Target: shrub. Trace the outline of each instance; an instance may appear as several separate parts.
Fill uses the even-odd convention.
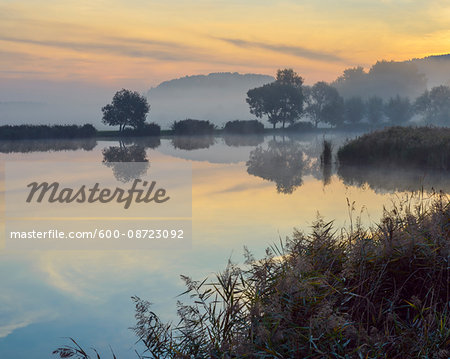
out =
[[[143,136],[159,136],[160,134],[161,129],[159,125],[155,123],[145,123],[145,124],[136,129],[126,128],[122,131],[121,135],[126,136],[124,137],[130,136],[134,136],[138,137]]]
[[[416,128],[406,127],[392,127],[364,135],[349,142],[339,149],[337,155],[341,165],[390,165],[410,167],[418,167],[433,168],[439,170],[446,170],[450,169],[450,128],[443,128],[421,127]]]
[[[264,132],[264,125],[260,121],[254,120],[236,120],[234,121],[229,121],[225,124],[224,129],[225,132],[239,134],[258,134]]]
[[[46,139],[59,138],[63,139],[82,138],[88,138],[96,135],[97,131],[91,124],[86,124],[82,126],[72,125],[22,125],[14,126],[8,125],[0,127],[0,140],[39,139]]]
[[[212,134],[215,128],[214,124],[204,120],[186,119],[187,120],[176,121],[172,124],[171,128],[173,132],[173,134],[178,135],[193,135]]]

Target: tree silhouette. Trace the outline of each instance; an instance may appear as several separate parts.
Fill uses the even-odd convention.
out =
[[[421,114],[426,122],[444,126],[448,126],[450,123],[450,87],[441,85],[433,88],[429,91],[426,91],[420,96],[416,100],[414,104],[414,109],[416,113]]]
[[[407,97],[403,98],[398,95],[395,97],[390,99],[386,105],[384,111],[387,118],[392,124],[402,124],[408,121],[413,115],[412,106],[409,99]]]
[[[285,69],[283,70],[278,70],[277,76],[277,80],[273,82],[257,88],[252,89],[248,91],[246,100],[250,107],[250,112],[259,118],[266,116],[275,129],[277,122],[281,122],[284,129],[286,123],[293,124],[301,115],[303,108],[303,98],[302,87],[303,79],[299,76],[291,69]]]
[[[146,116],[150,109],[150,106],[145,97],[136,92],[124,89],[123,89],[115,93],[112,103],[107,105],[102,108],[103,115],[102,122],[111,126],[119,126],[119,131],[122,132],[127,126],[136,129],[143,127],[145,123]]]
[[[305,164],[303,157],[304,154],[298,143],[294,141],[280,142],[273,140],[268,143],[268,149],[263,149],[260,145],[250,153],[250,157],[246,164],[248,173],[276,183],[277,193],[291,194],[298,187],[302,185],[302,177]]]
[[[320,122],[327,123],[333,126],[339,125],[343,122],[344,102],[343,98],[341,97],[336,89],[325,82],[318,82],[312,86],[305,89],[305,99],[306,105],[305,112],[313,122],[316,128]]]
[[[293,69],[282,69],[284,70],[279,69],[277,72],[276,81],[277,83],[285,85],[290,85],[299,88],[303,85],[303,78],[296,73]]]
[[[372,124],[380,123],[383,117],[383,112],[384,106],[382,98],[377,96],[373,96],[368,99],[366,104],[367,110],[367,115],[368,121]]]
[[[351,123],[356,123],[361,122],[365,114],[365,106],[363,100],[359,97],[353,97],[348,99],[344,101],[345,113],[345,119]]]

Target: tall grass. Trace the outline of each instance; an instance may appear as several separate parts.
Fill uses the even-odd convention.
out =
[[[385,212],[379,223],[371,229],[364,229],[358,223],[349,231],[336,231],[331,223],[318,218],[309,234],[296,230],[291,238],[267,249],[265,257],[257,261],[246,249],[244,267],[231,263],[212,280],[195,281],[183,276],[187,290],[183,294],[187,302],[178,302],[179,324],[163,323],[147,301],[134,297],[137,323],[133,329],[145,348],[141,358],[407,358],[432,358],[441,359],[450,357],[450,272],[449,268],[450,248],[450,209],[449,198],[440,193],[428,198],[408,198]],[[63,357],[59,348],[55,353]]]
[[[367,134],[351,141],[339,149],[337,154],[340,164],[345,165],[387,165],[430,168],[441,170],[450,170],[450,128],[444,128],[422,127],[417,128],[407,127],[393,127]]]

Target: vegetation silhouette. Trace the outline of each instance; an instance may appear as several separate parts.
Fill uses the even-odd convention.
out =
[[[374,124],[378,124],[382,121],[384,113],[384,103],[382,98],[377,96],[372,96],[367,100],[366,105],[366,109],[367,119],[369,123]]]
[[[246,164],[248,173],[276,183],[277,193],[292,194],[295,189],[302,185],[302,177],[306,164],[304,160],[304,153],[299,143],[295,141],[290,140],[279,142],[272,140],[268,143],[268,148],[264,149],[260,145],[250,153],[250,157]]]
[[[322,179],[324,186],[328,185],[331,181],[332,169],[332,145],[330,141],[324,139],[322,144],[323,148],[322,152],[320,156],[320,162],[322,170]]]
[[[281,123],[284,130],[286,124],[293,124],[301,115],[303,108],[303,94],[302,89],[303,79],[291,69],[286,69],[282,70],[278,70],[276,79],[274,82],[252,89],[247,92],[247,102],[250,108],[250,112],[259,118],[266,116],[275,129],[277,123]]]
[[[450,126],[450,87],[446,86],[433,87],[430,91],[427,90],[420,96],[416,100],[414,104],[415,113],[422,115],[424,121],[429,124],[434,124],[442,126]]]
[[[229,121],[225,124],[224,128],[224,132],[230,133],[243,134],[241,135],[248,134],[258,134],[264,132],[264,125],[260,122],[256,120],[249,120],[245,121],[241,120],[236,120],[234,121]]]
[[[403,124],[410,120],[413,115],[413,108],[410,101],[407,97],[402,98],[399,94],[393,98],[389,99],[385,106],[385,114],[390,124],[399,125]]]
[[[155,136],[160,136],[161,131],[161,127],[157,124],[153,123],[145,123],[136,128],[130,129],[132,128],[126,128],[122,130],[121,135],[121,136],[126,137],[134,137]]]
[[[362,67],[358,67],[346,69],[340,77],[331,84],[346,98],[360,96],[366,99],[373,96],[377,96],[387,100],[398,95],[416,97],[426,89],[426,76],[421,72],[416,64],[411,62],[404,62],[384,61],[379,61],[370,68],[366,73]]]
[[[187,135],[191,136],[202,135],[212,135],[215,129],[215,125],[208,121],[204,120],[188,119],[184,119],[186,120],[175,121],[171,126],[172,131],[174,135]]]
[[[122,89],[114,95],[111,103],[102,108],[103,115],[102,122],[105,124],[112,126],[119,126],[119,132],[121,132],[128,127],[130,127],[135,130],[138,129],[143,128],[145,123],[146,117],[150,109],[150,105],[148,103],[146,98],[137,92],[124,89]]]
[[[44,141],[40,140],[5,140],[0,141],[0,153],[18,153],[41,152],[74,151],[80,150],[91,151],[97,146],[97,141],[92,138],[87,138],[85,139],[48,139]]]
[[[306,105],[304,115],[311,120],[317,129],[319,123],[328,124],[332,126],[338,126],[342,124],[344,119],[344,101],[335,88],[324,82],[318,82],[311,87],[305,87],[304,91],[305,93],[305,101]]]
[[[450,300],[448,254],[450,205],[448,196],[434,194],[430,199],[409,197],[385,211],[380,221],[370,229],[358,226],[334,230],[332,222],[318,217],[308,235],[296,229],[291,237],[267,248],[265,256],[258,260],[246,249],[244,266],[228,262],[227,267],[212,278],[198,281],[182,275],[187,290],[180,295],[187,299],[176,304],[179,320],[176,324],[163,322],[153,310],[151,303],[138,297],[134,297],[136,325],[132,328],[144,350],[138,357],[179,359],[190,358],[382,358],[406,359],[447,358],[450,354],[450,324],[448,306]],[[57,349],[53,353],[63,358],[89,359],[88,355],[76,341],[72,340],[71,344]]]
[[[115,178],[119,181],[125,183],[138,179],[145,175],[150,165],[145,148],[143,146],[134,144],[127,146],[122,142],[120,142],[120,146],[111,146],[102,150],[103,158],[102,163],[112,169]]]
[[[10,125],[0,126],[0,140],[10,140],[33,139],[64,139],[85,138],[94,137],[97,133],[96,129],[90,124],[86,124],[81,126],[75,125],[22,125],[12,126]]]
[[[363,135],[349,142],[340,148],[337,153],[338,158],[340,165],[374,165],[391,167],[396,166],[426,169],[445,170],[450,170],[450,128],[442,128],[420,127],[416,128],[408,127],[391,127],[386,129]]]
[[[198,136],[184,136],[178,135],[180,136],[172,136],[171,143],[174,148],[184,150],[188,150],[204,149],[208,148],[214,144],[215,140],[214,136],[210,135]]]
[[[348,122],[353,123],[357,123],[362,121],[365,115],[366,111],[366,107],[361,97],[352,97],[350,98],[345,100],[344,104],[345,118]]]

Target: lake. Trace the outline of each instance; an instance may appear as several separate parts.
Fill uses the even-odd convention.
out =
[[[165,320],[176,320],[177,295],[185,290],[179,275],[184,274],[200,280],[211,276],[225,267],[229,258],[238,263],[243,263],[242,250],[246,245],[257,257],[262,256],[266,247],[292,234],[294,227],[307,232],[319,214],[327,220],[334,220],[336,229],[354,226],[358,216],[365,226],[374,225],[382,215],[383,207],[410,195],[412,191],[420,191],[423,196],[434,190],[450,191],[450,185],[447,174],[396,168],[340,168],[335,164],[321,166],[320,156],[324,137],[331,142],[335,153],[338,147],[358,134],[331,132],[290,137],[268,136],[181,137],[156,139],[98,140],[60,140],[0,142],[0,177],[6,178],[6,163],[102,163],[104,175],[122,179],[128,175],[114,164],[120,162],[147,163],[139,170],[146,171],[156,163],[177,163],[191,168],[191,178],[180,177],[179,181],[192,181],[192,242],[188,247],[151,248],[143,250],[126,249],[104,250],[22,250],[3,248],[0,252],[0,358],[48,358],[55,348],[69,343],[64,337],[73,337],[86,348],[95,347],[108,357],[110,344],[118,358],[135,358],[134,345],[136,339],[129,328],[134,325],[134,308],[130,297],[135,295],[153,302],[153,310]],[[79,180],[95,177],[94,173],[79,172]],[[5,204],[5,186],[2,180],[1,199]],[[2,222],[2,240],[5,241],[5,226]]]

